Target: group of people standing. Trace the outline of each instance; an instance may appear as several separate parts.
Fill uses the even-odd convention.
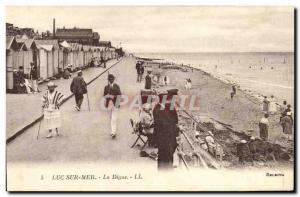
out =
[[[286,101],[283,101],[282,105],[280,105],[279,110],[273,96],[273,94],[270,99],[270,100],[265,96],[263,101],[262,108],[264,115],[262,119],[260,120],[259,125],[260,134],[260,138],[264,140],[268,140],[269,138],[269,121],[268,119],[270,115],[274,115],[278,110],[280,114],[280,117],[279,122],[282,127],[283,134],[287,136],[288,141],[291,137],[293,133],[293,117],[291,105],[289,103],[288,105]]]
[[[100,61],[98,57],[94,57],[91,59],[90,66],[92,67],[96,67],[94,66],[99,67],[101,67],[106,68],[106,64],[107,60],[106,60],[102,57],[101,56]]]
[[[163,76],[162,81],[160,77],[161,77],[160,73],[155,73],[157,74],[153,75],[152,70],[153,69],[149,68],[147,69],[147,73],[145,77],[145,88],[146,90],[150,90],[152,87],[153,81],[155,81],[159,83],[161,83],[161,85],[166,85],[166,86],[170,84],[170,78],[166,75]],[[144,67],[145,62],[141,61],[137,61],[136,65],[137,77],[137,82],[140,83],[143,79],[143,75],[145,71],[145,65]],[[189,78],[190,82],[191,84],[191,80]]]
[[[25,74],[23,65],[19,67],[19,70],[14,70],[13,73],[13,86],[14,92],[19,94],[26,93],[30,94],[31,93],[37,93],[39,92],[38,88],[38,84],[37,79],[38,81],[38,74],[37,67],[32,61],[30,64],[30,70],[29,74]]]

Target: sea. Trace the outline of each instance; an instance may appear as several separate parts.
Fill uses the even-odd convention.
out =
[[[209,73],[213,76],[227,83],[233,83],[239,85],[241,89],[261,99],[263,95],[269,97],[273,95],[278,102],[285,100],[293,106],[294,104],[294,83],[295,77],[294,73],[295,69],[294,60],[294,52],[241,52],[239,53],[138,53],[134,55],[141,57],[164,59],[161,61],[172,62],[178,64],[190,65],[192,67],[197,68]]]

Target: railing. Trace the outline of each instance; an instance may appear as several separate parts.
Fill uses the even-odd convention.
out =
[[[216,169],[218,169],[222,167],[221,163],[218,161],[210,154],[205,150],[199,146],[195,147],[194,143],[193,142],[184,130],[181,130],[180,132],[185,139],[192,150],[193,154],[193,156],[195,156],[194,162],[194,166],[196,167],[200,167],[200,166],[206,169],[210,168],[208,167],[210,166]],[[217,139],[208,132],[210,130],[207,128],[202,124],[191,114],[184,109],[177,103],[176,102],[176,106],[183,112],[187,115],[189,119],[190,119],[200,127],[200,131],[201,130],[212,137],[223,149],[227,153],[231,155],[232,155]],[[182,154],[181,157],[183,158]]]

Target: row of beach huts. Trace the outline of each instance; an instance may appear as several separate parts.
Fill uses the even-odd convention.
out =
[[[61,42],[55,39],[40,40],[17,38],[13,36],[6,36],[6,89],[9,90],[13,89],[13,72],[23,65],[25,74],[29,74],[30,70],[30,63],[32,62],[37,65],[38,77],[42,80],[48,79],[58,74],[68,66],[73,70],[87,66],[91,61],[93,59],[102,59],[107,60],[117,58],[118,55],[114,47],[104,47],[84,45],[76,43],[69,43],[65,41]]]

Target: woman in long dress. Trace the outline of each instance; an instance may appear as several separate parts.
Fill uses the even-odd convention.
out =
[[[293,120],[291,116],[292,113],[291,112],[287,112],[287,114],[283,117],[282,117],[280,122],[282,126],[283,130],[283,132],[286,136],[287,134],[287,137],[289,140],[291,135],[292,137],[293,124]]]
[[[275,96],[271,95],[269,106],[269,112],[272,114],[276,113],[277,109],[277,108],[274,97]]]
[[[46,123],[46,127],[49,131],[49,133],[46,138],[51,138],[52,136],[52,130],[56,129],[56,133],[57,137],[59,135],[58,130],[61,126],[61,115],[59,107],[64,99],[64,95],[54,89],[57,87],[54,83],[55,82],[49,82],[48,85],[48,89],[43,96],[42,100],[43,100],[44,119]]]
[[[269,105],[270,101],[268,100],[267,96],[264,96],[263,105],[262,103],[262,108],[263,112],[268,113],[269,111]]]

